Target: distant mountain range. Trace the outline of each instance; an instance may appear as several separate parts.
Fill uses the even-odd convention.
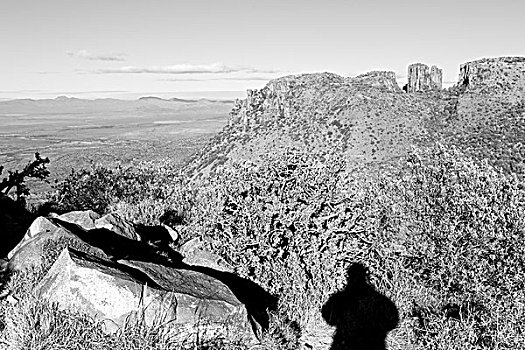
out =
[[[54,174],[64,174],[72,168],[87,167],[92,160],[129,161],[135,159],[148,160],[169,155],[175,158],[187,157],[194,151],[197,144],[202,145],[201,138],[216,134],[226,123],[234,103],[230,101],[218,101],[205,99],[191,100],[174,98],[169,100],[153,97],[146,97],[134,100],[104,99],[89,100],[62,96],[57,98],[36,100],[24,99],[0,101],[0,163],[12,170],[32,158],[34,152],[40,152],[51,159]],[[182,139],[187,140],[184,145]]]
[[[81,99],[72,97],[60,96],[53,99],[17,99],[0,101],[0,115],[14,114],[53,113],[69,113],[91,111],[91,112],[104,111],[117,111],[134,110],[142,108],[183,109],[216,105],[231,105],[235,101],[229,100],[195,99],[195,100],[175,98],[165,99],[150,96],[141,98],[134,100],[123,100],[110,98],[94,99]]]

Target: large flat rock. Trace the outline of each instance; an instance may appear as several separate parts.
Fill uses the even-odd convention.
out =
[[[255,340],[245,307],[222,282],[199,272],[158,265],[150,262],[134,261],[120,261],[116,263],[102,260],[65,248],[35,290],[37,295],[52,302],[57,302],[62,308],[84,312],[103,322],[108,332],[112,332],[125,324],[126,320],[137,314],[143,314],[146,325],[151,325],[156,322],[170,322],[178,331],[172,334],[181,339],[188,339],[192,337],[229,337],[233,336],[251,341]]]

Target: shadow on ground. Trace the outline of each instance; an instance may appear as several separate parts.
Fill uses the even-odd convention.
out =
[[[336,327],[332,343],[331,350],[386,350],[385,341],[388,332],[397,326],[399,319],[397,308],[393,302],[385,296],[376,291],[374,287],[368,283],[366,266],[357,263],[350,266],[347,272],[347,284],[345,288],[331,296],[322,309],[322,315],[328,324]]]
[[[20,240],[24,237],[25,233],[35,218],[35,216],[29,212],[23,207],[7,196],[0,193],[0,258],[6,257],[10,250],[16,246]]]

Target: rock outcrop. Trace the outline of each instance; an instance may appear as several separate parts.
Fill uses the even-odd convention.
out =
[[[390,71],[373,71],[354,77],[350,77],[344,78],[335,74],[329,73],[294,75],[287,76],[272,80],[262,89],[258,90],[247,90],[247,97],[243,100],[237,100],[230,114],[229,127],[242,125],[245,132],[252,127],[269,122],[274,118],[280,118],[285,119],[290,118],[293,108],[292,103],[293,99],[297,97],[297,91],[312,85],[336,87],[343,86],[359,86],[367,88],[375,88],[391,92],[401,92],[396,80],[395,73]]]
[[[430,70],[430,74],[431,90],[441,90],[442,88],[442,70],[436,66],[432,65]]]
[[[406,155],[412,144],[427,146],[439,139],[445,139],[462,149],[473,148],[466,153],[475,157],[482,154],[496,164],[503,163],[497,158],[506,157],[511,169],[525,169],[522,161],[524,152],[519,140],[523,140],[522,123],[525,94],[525,57],[503,57],[494,59],[485,59],[467,63],[461,66],[460,82],[454,88],[442,89],[442,69],[418,63],[409,67],[409,83],[406,87],[407,94],[398,93],[393,72],[372,72],[356,77],[343,77],[329,73],[307,74],[272,79],[262,90],[250,90],[246,99],[239,100],[230,115],[229,124],[193,157],[185,169],[189,176],[205,176],[238,161],[256,163],[269,152],[291,147],[316,153],[328,154],[334,152],[356,164],[385,161]],[[520,155],[515,157],[509,150],[520,149]],[[486,130],[481,134],[475,128]],[[464,135],[469,135],[470,140],[466,141]]]
[[[429,69],[427,65],[420,63],[411,64],[408,68],[408,73],[407,92],[411,93],[414,92],[437,91],[442,89],[442,70],[435,66],[433,66]]]
[[[358,76],[345,81],[367,85],[383,89],[394,92],[400,92],[401,90],[398,84],[397,84],[395,72],[389,71],[372,71]]]
[[[162,256],[167,256],[169,252],[166,248],[171,238],[166,229],[161,226],[145,227],[132,225],[113,213],[101,217],[91,211],[71,212],[59,216],[53,213],[49,218],[39,217],[32,223],[22,240],[8,254],[10,270],[15,271],[25,270],[32,267],[40,267],[57,257],[49,254],[49,247],[60,241],[60,244],[73,245],[77,248],[96,256],[111,260],[133,256],[146,256],[159,262],[164,262]],[[158,244],[147,244],[152,241]],[[155,242],[150,238],[156,237]],[[181,260],[180,256],[174,260]],[[60,252],[53,251],[55,255]]]
[[[183,263],[192,266],[201,266],[208,267],[214,269],[218,271],[229,272],[233,272],[233,268],[225,261],[217,255],[210,252],[205,248],[205,242],[201,237],[196,237],[183,244],[180,248],[179,251],[183,257]]]
[[[47,271],[41,281],[35,288],[35,294],[52,302],[57,302],[62,308],[83,312],[104,323],[108,332],[112,332],[123,326],[131,317],[140,316],[147,325],[162,321],[172,323],[176,329],[174,341],[208,337],[255,341],[261,330],[268,327],[269,317],[266,310],[276,308],[276,299],[256,284],[235,275],[230,268],[217,256],[206,251],[202,241],[193,240],[183,245],[181,251],[185,257],[162,242],[171,238],[164,227],[152,227],[136,226],[113,214],[100,217],[93,212],[87,211],[37,218],[29,228],[24,238],[9,254],[9,270],[23,270],[37,266]]]
[[[457,87],[465,91],[475,92],[485,94],[511,94],[516,97],[525,98],[525,57],[501,57],[499,58],[488,58],[465,63],[461,65]]]
[[[238,100],[230,115],[229,125],[190,160],[185,169],[190,176],[206,176],[232,160],[251,161],[256,162],[270,150],[276,150],[291,147],[321,153],[345,152],[344,156],[358,162],[378,161],[404,153],[408,146],[407,137],[414,133],[405,131],[421,128],[421,120],[434,111],[428,101],[402,93],[398,86],[393,72],[371,72],[355,77],[343,77],[330,73],[307,74],[284,77],[272,80],[261,90],[250,90],[245,100]],[[374,125],[381,125],[380,129],[371,129]]]

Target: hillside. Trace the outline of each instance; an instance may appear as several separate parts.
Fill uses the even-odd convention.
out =
[[[486,159],[507,171],[512,171],[523,177],[524,171],[525,149],[523,149],[523,140],[525,140],[525,58],[517,57],[505,57],[497,59],[483,59],[463,64],[460,68],[459,82],[454,89],[459,96],[453,112],[448,118],[442,118],[444,129],[436,131],[441,134],[442,142],[457,146],[466,153],[479,159]]]
[[[448,90],[420,93],[405,93],[398,86],[393,72],[372,72],[353,78],[344,78],[331,73],[309,74],[279,78],[271,81],[261,90],[248,90],[246,99],[237,101],[230,115],[228,126],[195,156],[189,164],[191,170],[201,174],[209,172],[228,161],[238,159],[255,160],[267,152],[291,146],[321,153],[336,153],[358,164],[382,165],[406,154],[412,145],[429,145],[438,141],[447,145],[456,145],[467,153],[477,157],[487,158],[509,170],[522,173],[523,153],[520,142],[525,136],[523,125],[525,91],[525,59],[504,57],[470,62],[461,66],[459,82]]]
[[[34,256],[52,266],[35,273],[13,273],[6,285],[7,297],[20,303],[0,302],[0,342],[16,341],[20,348],[35,348],[43,338],[56,348],[92,349],[102,344],[108,348],[134,350],[145,348],[232,349],[321,350],[347,348],[404,350],[519,349],[525,341],[522,323],[525,318],[525,197],[523,141],[525,137],[525,59],[504,57],[474,61],[461,66],[458,84],[444,91],[435,85],[413,84],[424,92],[404,92],[397,84],[394,73],[376,71],[348,79],[329,73],[288,76],[273,80],[260,90],[248,90],[247,99],[236,101],[226,126],[189,160],[183,171],[172,163],[174,156],[134,163],[128,168],[101,166],[72,173],[57,185],[49,203],[24,217],[5,195],[1,219],[19,243],[3,262],[7,267],[28,262],[23,248],[50,239]],[[125,325],[113,335],[104,335],[102,325],[52,308],[47,300],[33,298],[43,280],[51,288],[69,288],[53,277],[58,269],[75,280],[68,272],[90,266],[107,275],[107,268],[132,284],[137,300],[147,288],[160,297],[177,286],[185,294],[197,291],[185,276],[198,274],[212,295],[220,289],[220,299],[236,307],[242,316],[236,324],[244,330],[248,314],[255,346],[233,341],[231,334],[174,344],[168,334],[181,334],[175,323],[167,322],[152,327]],[[95,309],[121,302],[115,293],[105,293],[109,298],[93,302]],[[184,296],[176,294],[169,305],[191,313]],[[172,102],[146,98],[139,103],[166,104]],[[25,200],[18,188],[7,195]],[[91,294],[88,284],[73,292]],[[79,222],[67,224],[67,217],[77,217]],[[46,328],[39,324],[66,325]],[[207,300],[215,296],[198,292]],[[68,336],[70,328],[80,336]],[[265,303],[255,308],[252,301]],[[148,147],[151,158],[157,153]]]
[[[236,262],[238,271],[280,295],[286,315],[301,325],[301,341],[316,349],[325,349],[330,342],[330,334],[317,311],[341,282],[341,267],[360,260],[373,271],[375,285],[396,303],[402,321],[392,333],[391,349],[488,349],[511,348],[523,340],[515,321],[523,314],[516,302],[525,298],[522,288],[524,250],[520,242],[524,235],[523,193],[525,122],[525,59],[503,57],[470,62],[461,66],[458,83],[450,89],[407,93],[399,88],[392,72],[372,72],[351,79],[328,73],[289,76],[270,81],[262,90],[247,91],[247,98],[237,102],[230,115],[229,124],[188,162],[188,171],[205,194],[201,198],[216,204],[203,210],[209,225],[203,234],[214,241],[213,249],[228,260]],[[498,319],[506,319],[504,328],[498,328]]]

